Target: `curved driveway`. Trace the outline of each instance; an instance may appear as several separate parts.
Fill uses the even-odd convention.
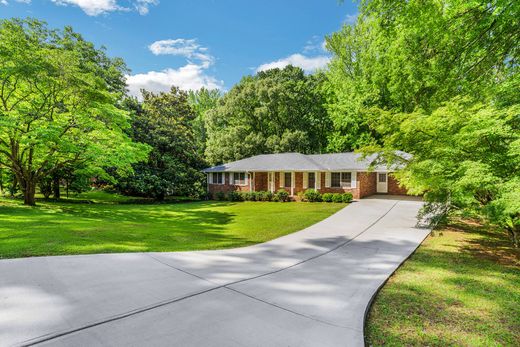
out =
[[[422,203],[416,200],[386,197],[367,199],[355,202],[328,218],[304,230],[259,245],[229,250],[168,253],[141,253],[46,257],[6,260],[0,261],[0,345],[116,346],[363,346],[363,324],[366,307],[377,290],[399,265],[409,256],[428,234],[429,230],[416,227],[416,214]]]

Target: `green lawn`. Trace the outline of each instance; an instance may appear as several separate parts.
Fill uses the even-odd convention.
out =
[[[511,247],[511,243],[505,235],[475,224],[462,223],[431,235],[411,258],[393,275],[375,299],[367,324],[367,337],[370,346],[520,346],[520,251]]]
[[[38,201],[38,207],[25,207],[18,200],[0,199],[0,258],[7,258],[52,255],[121,252],[158,251],[180,251],[214,249],[245,246],[265,241],[300,230],[325,218],[342,208],[346,204],[322,203],[228,202],[190,202],[159,204],[132,204],[129,198],[100,192],[92,192],[73,198],[68,201],[52,202]]]

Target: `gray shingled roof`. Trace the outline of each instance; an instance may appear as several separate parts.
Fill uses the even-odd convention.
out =
[[[375,155],[369,156],[365,159],[361,159],[362,155],[354,152],[349,152],[345,153],[321,154],[307,155],[296,153],[284,153],[259,155],[228,163],[208,168],[202,172],[239,172],[246,171],[250,172],[269,171],[320,171],[343,170],[367,170],[371,163],[375,159]],[[387,170],[385,166],[379,166],[374,169]]]

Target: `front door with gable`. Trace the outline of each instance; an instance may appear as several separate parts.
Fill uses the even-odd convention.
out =
[[[379,172],[378,174],[377,172],[377,193],[387,193],[388,191],[388,180],[387,173],[383,173]]]

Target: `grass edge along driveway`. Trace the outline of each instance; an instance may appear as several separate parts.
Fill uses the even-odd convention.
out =
[[[102,202],[95,203],[67,202],[40,202],[37,207],[25,207],[17,200],[0,199],[0,258],[12,258],[36,256],[127,252],[204,250],[241,247],[263,242],[303,229],[331,215],[347,205],[346,204],[318,203],[234,202],[223,202],[207,201],[166,204],[121,204]]]
[[[436,231],[426,239],[409,260],[404,263],[388,281],[376,297],[371,308],[366,325],[367,342],[371,346],[520,346],[520,250],[514,248],[505,233],[471,222],[460,222],[448,228]]]

